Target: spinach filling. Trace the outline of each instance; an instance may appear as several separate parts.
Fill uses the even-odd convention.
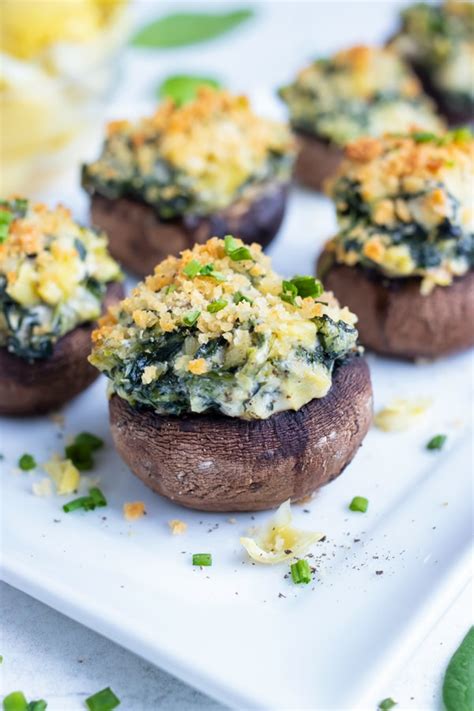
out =
[[[112,390],[135,406],[147,406],[164,415],[181,415],[187,412],[223,412],[228,415],[237,401],[243,411],[251,398],[260,397],[268,414],[272,413],[275,401],[281,394],[280,383],[289,378],[301,367],[321,366],[328,374],[351,353],[356,352],[357,330],[342,321],[336,322],[326,315],[314,319],[317,329],[313,350],[298,346],[284,358],[266,358],[271,349],[271,339],[249,328],[250,346],[248,351],[237,356],[231,354],[228,342],[220,336],[198,346],[194,329],[181,329],[172,333],[153,334],[151,328],[143,332],[141,342],[130,343],[125,356],[120,357],[119,353],[110,354],[109,364],[105,371],[112,382]],[[196,375],[179,366],[179,360],[185,354],[191,354],[193,359],[205,359],[207,370],[206,374]],[[155,378],[150,382],[144,383],[146,371],[151,365],[155,370]]]
[[[171,220],[187,215],[203,215],[211,213],[214,209],[212,198],[202,192],[190,176],[164,159],[157,153],[155,139],[148,141],[149,149],[156,154],[150,169],[146,170],[140,165],[137,153],[130,138],[124,135],[105,141],[101,156],[96,163],[82,166],[81,177],[82,187],[91,195],[98,194],[110,200],[129,198],[149,205],[161,220]],[[248,177],[237,189],[232,200],[237,201],[250,187],[262,185],[271,181],[288,181],[291,172],[293,160],[292,154],[269,150],[266,162],[257,173]]]
[[[61,336],[75,327],[76,323],[76,314],[74,310],[64,305],[53,307],[41,303],[33,307],[27,308],[23,306],[10,297],[7,292],[7,281],[5,275],[0,275],[0,344],[10,352],[26,360],[31,361],[46,359],[52,355],[54,345]],[[89,293],[89,300],[96,303],[97,317],[100,313],[101,305],[106,289],[106,284],[100,282],[93,278],[89,278],[84,285],[85,290]]]
[[[429,228],[417,222],[403,222],[399,220],[392,226],[374,224],[371,219],[372,207],[362,199],[360,184],[343,176],[336,183],[334,192],[337,208],[337,213],[343,227],[337,238],[344,246],[345,251],[356,253],[364,266],[373,267],[374,263],[363,254],[364,244],[372,235],[382,235],[392,245],[403,245],[408,249],[416,269],[427,269],[439,266],[448,260],[464,260],[470,268],[474,266],[474,233],[465,233],[459,225],[460,219],[460,203],[452,194],[447,193],[451,208],[451,218],[445,218],[434,228]],[[407,193],[401,192],[390,197],[394,202],[401,201],[405,202],[415,201],[430,193],[435,186],[430,184],[425,190],[417,193]],[[362,228],[364,239],[356,238],[360,228]],[[442,183],[437,183],[438,187],[443,187]]]

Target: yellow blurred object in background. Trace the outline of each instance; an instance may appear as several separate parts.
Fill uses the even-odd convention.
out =
[[[48,173],[61,167],[60,150],[68,146],[81,132],[89,127],[91,119],[108,92],[115,69],[115,57],[127,34],[125,0],[2,0],[2,20],[0,34],[0,157],[2,167],[0,177],[0,194],[27,193],[33,188],[32,182],[40,173],[43,183]]]

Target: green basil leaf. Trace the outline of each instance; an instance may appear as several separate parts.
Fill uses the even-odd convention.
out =
[[[197,95],[199,87],[208,86],[218,89],[221,85],[219,81],[214,78],[191,75],[172,75],[162,82],[157,91],[158,97],[162,99],[168,98],[174,101],[177,106],[180,106],[194,100]]]
[[[443,700],[447,711],[471,711],[474,707],[474,626],[472,626],[450,661],[445,674],[443,685]]]
[[[225,13],[178,13],[170,14],[160,18],[141,28],[132,39],[132,44],[137,47],[154,48],[172,48],[195,44],[212,39],[229,31],[251,17],[254,12],[250,9],[243,9]]]

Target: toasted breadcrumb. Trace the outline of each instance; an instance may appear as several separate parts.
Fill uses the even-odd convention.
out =
[[[187,528],[187,524],[186,523],[182,521],[177,519],[173,519],[168,522],[171,532],[174,535],[179,535],[184,534]]]
[[[137,501],[139,502],[130,502],[124,503],[123,508],[123,512],[124,516],[127,521],[134,521],[139,519],[146,514],[145,506],[144,502]]]

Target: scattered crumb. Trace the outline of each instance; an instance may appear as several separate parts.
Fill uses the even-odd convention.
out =
[[[310,494],[295,502],[295,504],[299,505],[303,505],[312,501],[314,497],[314,493],[312,494]]]
[[[376,571],[375,571],[377,576],[378,576],[382,575],[384,571],[382,570],[378,570]]]
[[[227,521],[229,524],[235,524],[237,523],[237,519],[232,517],[230,518],[228,518]]]
[[[186,523],[182,521],[177,519],[174,519],[170,521],[169,520],[168,524],[173,535],[179,535],[184,534],[187,528],[187,524]]]
[[[50,478],[45,477],[41,481],[33,483],[32,487],[32,491],[35,496],[44,497],[48,497],[52,495],[52,484]]]
[[[139,502],[130,502],[124,503],[123,508],[123,512],[124,516],[127,521],[134,521],[139,519],[146,514],[144,502],[137,501]]]
[[[65,415],[60,412],[54,412],[49,415],[49,417],[50,421],[57,425],[59,427],[63,427],[65,422]]]

